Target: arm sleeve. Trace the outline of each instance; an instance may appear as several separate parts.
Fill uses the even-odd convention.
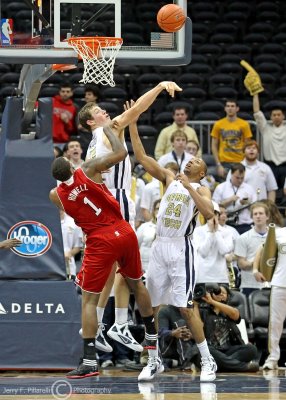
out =
[[[244,240],[244,237],[241,236],[236,239],[235,244],[234,254],[240,257],[245,257],[246,259],[247,252],[247,248],[246,244]]]
[[[266,127],[267,123],[267,121],[262,111],[258,111],[257,113],[254,113],[254,118],[257,124],[257,126],[262,135],[265,127]]]
[[[213,247],[214,246],[215,238],[215,234],[211,232],[203,231],[199,228],[195,229],[193,238],[195,246],[197,250],[199,255],[203,258],[207,257],[207,256]]]
[[[231,234],[224,234],[223,236],[222,232],[218,231],[216,233],[215,231],[215,236],[217,247],[219,254],[223,256],[233,251],[233,242]]]
[[[211,133],[211,137],[213,137],[219,139],[219,131],[220,129],[218,123],[216,122],[213,126]]]

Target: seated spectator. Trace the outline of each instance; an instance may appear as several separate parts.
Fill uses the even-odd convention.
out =
[[[156,235],[156,228],[157,216],[161,199],[155,201],[152,216],[152,220],[151,220],[140,225],[136,232],[137,237],[140,251],[143,272],[146,273],[148,266],[151,247]]]
[[[265,163],[258,160],[259,150],[259,146],[255,140],[250,140],[244,144],[244,158],[241,163],[245,166],[245,175],[244,182],[248,184],[253,187],[257,194],[257,200],[267,199],[271,200],[275,203],[276,193],[278,187],[273,173],[270,167]],[[230,171],[226,179],[229,180],[230,178]]]
[[[229,305],[228,302],[231,296],[231,292],[227,286],[220,285],[221,293],[216,295],[207,292],[203,299],[206,304],[200,307],[201,318],[204,324],[204,330],[210,351],[216,362],[219,372],[257,372],[259,369],[259,364],[255,361],[257,357],[257,349],[252,343],[245,344],[242,338],[239,330],[237,326],[241,320],[239,310]]]
[[[190,369],[192,360],[198,356],[199,352],[192,338],[191,331],[187,328],[185,320],[182,317],[179,308],[171,305],[165,305],[160,308],[158,315],[159,339],[159,345],[164,364],[167,368],[174,367],[178,365],[183,369]]]
[[[61,148],[59,146],[55,146],[53,147],[54,153],[55,158],[63,156],[63,152]]]
[[[74,168],[76,169],[80,168],[84,161],[81,157],[83,152],[81,146],[80,142],[76,140],[71,140],[64,146],[65,150],[65,155],[71,162]]]
[[[243,164],[237,163],[232,165],[231,170],[231,176],[229,181],[226,181],[218,185],[214,191],[213,196],[213,200],[226,208],[227,212],[233,214],[233,220],[232,222],[233,226],[240,234],[245,232],[251,228],[252,221],[249,209],[249,206],[257,200],[257,195],[252,187],[244,182],[245,168]],[[229,218],[227,224],[231,224]]]
[[[92,84],[89,84],[85,86],[85,93],[84,100],[86,103],[90,102],[94,102],[96,105],[98,102],[100,97],[100,93],[99,89],[96,85]]]
[[[197,283],[214,282],[225,283],[229,286],[229,277],[225,255],[233,251],[234,247],[233,239],[231,233],[227,230],[223,229],[219,224],[218,218],[220,213],[220,209],[217,203],[213,202],[214,206],[214,217],[208,220],[205,225],[195,228],[193,235],[193,241],[198,253],[198,263],[199,267],[197,273]]]
[[[71,83],[62,83],[60,87],[59,94],[52,98],[53,116],[53,143],[64,143],[68,142],[71,136],[77,134],[76,119],[77,109],[73,102],[72,98],[73,94],[73,89]]]
[[[157,142],[155,148],[155,155],[156,161],[163,155],[171,151],[172,149],[171,141],[170,140],[172,133],[179,130],[185,132],[189,140],[194,140],[199,143],[196,133],[194,129],[187,125],[188,113],[186,108],[182,107],[175,107],[173,112],[173,116],[174,122],[172,125],[168,126],[161,131],[158,137]],[[201,157],[201,153],[199,152],[198,156]]]
[[[186,152],[194,156],[197,156],[198,152],[199,154],[200,148],[199,143],[194,140],[188,140],[187,143],[186,148]]]
[[[159,158],[158,163],[161,167],[165,167],[167,163],[171,162],[175,162],[178,166],[178,172],[183,172],[186,165],[193,157],[192,155],[186,152],[187,137],[184,132],[178,130],[172,133],[170,140],[172,144],[173,149]]]

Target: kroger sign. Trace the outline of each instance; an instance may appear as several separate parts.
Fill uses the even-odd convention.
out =
[[[21,221],[10,228],[7,237],[8,239],[12,238],[16,238],[22,241],[22,243],[20,246],[10,249],[16,254],[23,257],[35,257],[40,256],[47,252],[51,246],[52,242],[52,237],[51,233],[48,228],[44,225],[38,222],[34,221]]]

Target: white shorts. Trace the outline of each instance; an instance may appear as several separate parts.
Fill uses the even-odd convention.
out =
[[[118,202],[119,203],[121,212],[123,217],[132,227],[135,231],[135,215],[136,217],[135,202],[130,198],[129,194],[129,191],[128,191],[124,189],[109,189],[109,190]]]
[[[178,307],[192,307],[193,303],[192,299],[195,282],[195,270],[194,268],[195,252],[190,239],[186,237],[173,238],[157,237],[153,243],[146,277],[146,285],[151,298],[152,306],[156,307],[162,304],[169,304]]]

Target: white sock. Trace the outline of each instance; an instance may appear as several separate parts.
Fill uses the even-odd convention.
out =
[[[115,323],[119,324],[123,324],[127,323],[128,319],[128,308],[115,308]]]
[[[102,321],[104,313],[105,308],[99,307],[97,307],[97,316],[98,324],[102,323]]]
[[[210,356],[210,354],[208,346],[206,339],[201,343],[199,345],[197,342],[197,346],[201,355],[202,358],[206,358]]]

